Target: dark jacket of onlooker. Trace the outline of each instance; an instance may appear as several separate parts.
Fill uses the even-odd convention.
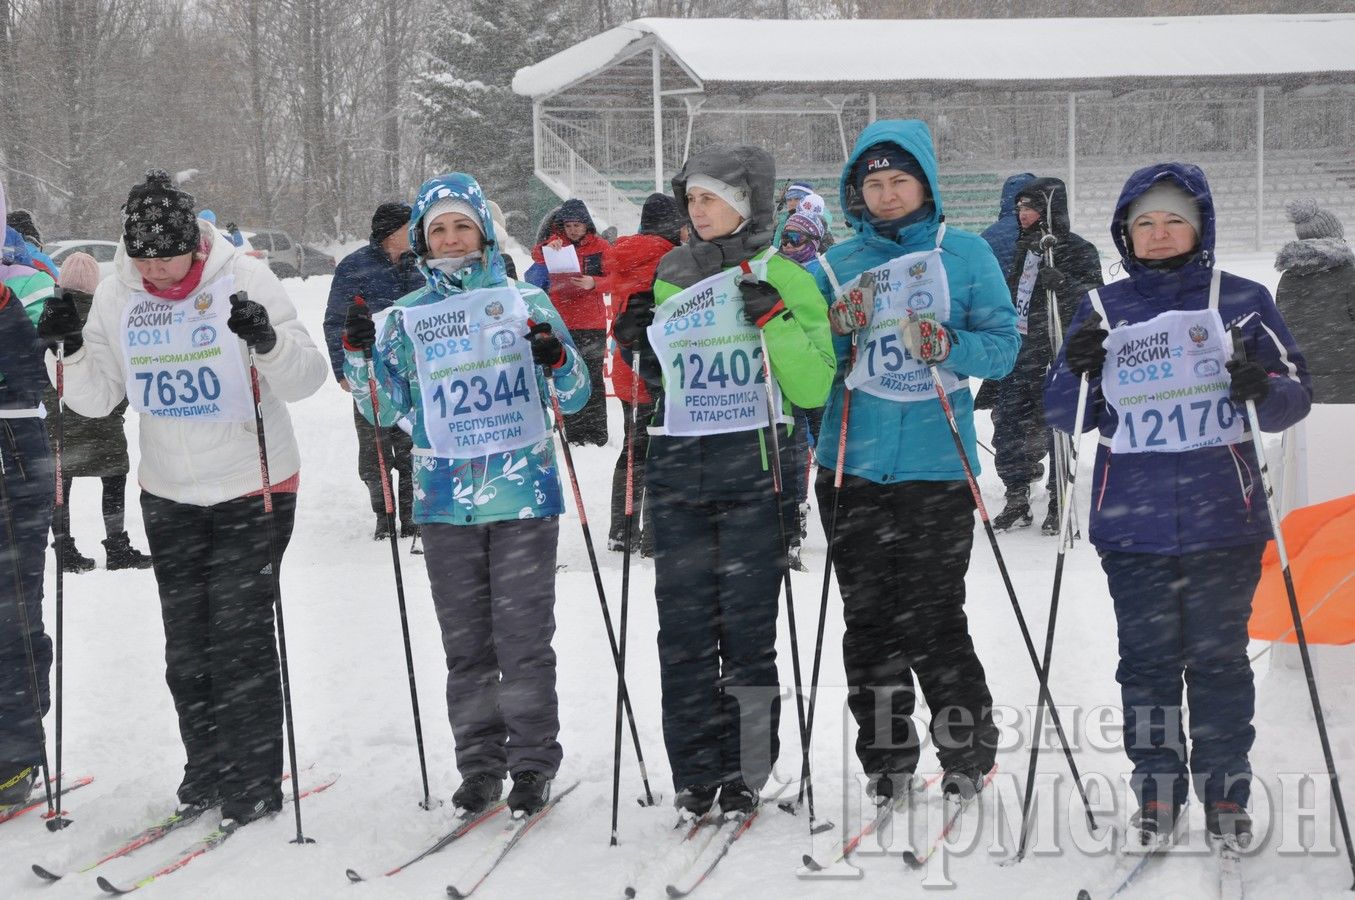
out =
[[[392,262],[389,255],[378,242],[369,241],[368,245],[353,252],[338,263],[331,287],[323,323],[323,328],[332,369],[338,381],[344,384],[342,335],[346,313],[355,296],[361,296],[374,314],[387,308],[404,295],[424,287],[426,281],[417,266],[417,258],[413,252],[404,252],[397,263]]]
[[[1308,362],[1313,388],[1313,403],[1355,403],[1355,255],[1344,239],[1341,222],[1311,201],[1288,203],[1287,212],[1300,239],[1288,243],[1278,252],[1275,267],[1282,273],[1276,292],[1277,307]]]

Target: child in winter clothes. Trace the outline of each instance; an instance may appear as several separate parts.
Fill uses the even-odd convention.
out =
[[[428,571],[448,664],[446,699],[462,781],[452,800],[462,811],[479,812],[499,798],[506,773],[515,782],[506,802],[516,814],[533,814],[545,804],[561,760],[553,635],[558,524],[564,505],[551,436],[550,396],[556,394],[563,412],[578,412],[589,398],[589,376],[562,320],[540,289],[506,279],[497,232],[481,187],[467,174],[453,173],[430,179],[419,190],[408,229],[427,287],[399,301],[382,325],[379,338],[366,305],[351,305],[344,330],[345,372],[355,400],[366,418],[387,427],[406,416],[412,422],[416,476],[414,517],[424,536]],[[373,410],[368,386],[369,366],[374,371],[379,410]]]
[[[293,526],[300,460],[286,405],[311,395],[324,383],[326,366],[280,283],[263,262],[244,255],[212,225],[195,219],[193,197],[174,187],[165,171],[153,171],[131,191],[123,210],[123,236],[115,256],[116,275],[100,282],[84,328],[72,297],[49,300],[38,327],[48,344],[65,339],[65,398],[75,412],[92,417],[108,416],[125,398],[140,415],[142,511],[160,595],[166,640],[167,676],[187,757],[179,801],[198,810],[220,803],[223,817],[244,824],[282,808],[283,716],[278,653],[274,635],[274,579]],[[269,459],[274,528],[267,523],[247,350],[256,364]],[[275,530],[279,546],[269,546]]]
[[[1247,653],[1251,601],[1271,526],[1257,477],[1259,466],[1246,433],[1244,403],[1255,402],[1258,420],[1249,426],[1282,431],[1308,414],[1311,393],[1306,365],[1265,287],[1215,268],[1215,210],[1204,173],[1194,165],[1162,162],[1131,174],[1115,207],[1110,230],[1128,276],[1084,295],[1044,390],[1046,417],[1051,426],[1072,433],[1081,379],[1090,385],[1083,428],[1099,432],[1092,488],[1090,537],[1107,575],[1118,625],[1125,750],[1133,766],[1132,786],[1140,806],[1130,825],[1143,846],[1172,840],[1193,778],[1212,838],[1243,844],[1250,840],[1249,801],[1255,689]],[[1190,748],[1185,743],[1181,709],[1183,679],[1190,709]],[[1246,358],[1234,358],[1229,329],[1240,330]]]
[[[756,806],[778,752],[777,602],[786,562],[777,516],[791,528],[793,511],[775,504],[771,466],[779,466],[782,483],[792,476],[787,460],[772,454],[775,445],[787,456],[787,402],[820,406],[832,380],[833,364],[825,303],[803,268],[772,251],[774,161],[765,151],[749,146],[713,146],[693,154],[672,182],[679,209],[690,217],[695,234],[690,243],[670,251],[658,265],[652,305],[636,295],[613,329],[619,342],[642,347],[641,370],[656,400],[645,476],[653,510],[664,734],[680,810],[697,817],[717,800],[724,814],[745,814]],[[780,443],[770,437],[762,355],[769,352]]]
[[[35,270],[14,264],[8,251],[0,259],[0,481],[5,518],[0,524],[0,576],[8,587],[0,592],[0,810],[27,802],[45,754],[42,718],[49,708],[49,678],[53,647],[43,625],[42,607],[47,535],[52,520],[54,485],[52,461],[41,416],[42,393],[47,383],[35,330],[20,301],[7,285],[11,278],[25,277]],[[0,183],[0,221],[5,217],[5,190]],[[32,696],[36,678],[37,697]]]
[[[825,410],[817,451],[819,512],[826,532],[837,514],[832,546],[834,568],[843,599],[846,629],[843,644],[850,708],[858,727],[856,747],[874,801],[882,804],[906,793],[919,760],[919,740],[911,720],[915,703],[914,672],[932,713],[930,730],[944,771],[943,790],[968,797],[980,790],[995,760],[997,737],[985,673],[967,628],[964,581],[973,544],[974,500],[927,365],[937,366],[974,472],[978,471],[969,377],[999,378],[1009,372],[1020,345],[1015,313],[993,252],[979,236],[945,227],[934,148],[926,124],[915,119],[874,122],[862,132],[840,178],[843,207],[856,236],[829,249],[817,278],[825,295],[850,292],[861,274],[875,273],[874,306],[856,303],[848,316],[839,316],[845,300],[835,300],[834,323],[840,373]],[[847,416],[843,485],[834,490],[839,430]]]
[[[581,271],[577,273],[555,273],[549,275],[549,295],[579,350],[589,375],[590,389],[587,404],[575,414],[565,416],[566,434],[571,444],[579,445],[591,443],[601,446],[607,444],[606,390],[604,380],[607,323],[603,298],[606,258],[611,246],[599,236],[586,206],[580,199],[566,200],[555,216],[550,237],[532,250],[534,262],[544,262],[543,249],[546,245],[558,250],[568,244],[575,248]]]
[[[64,501],[68,510],[74,478],[98,477],[102,484],[102,507],[105,531],[106,566],[110,570],[151,568],[151,559],[132,546],[125,525],[125,497],[129,462],[124,426],[124,415],[128,404],[125,399],[106,417],[88,418],[68,409],[62,415],[62,465]],[[64,257],[60,271],[61,286],[74,301],[82,321],[88,318],[92,305],[92,296],[100,280],[97,262],[88,254],[77,252]],[[95,561],[79,553],[67,524],[60,557],[65,572],[77,573],[93,570]],[[48,415],[47,422],[51,446],[56,447],[56,415]],[[49,411],[55,410],[57,403],[55,387],[49,387],[44,401]]]

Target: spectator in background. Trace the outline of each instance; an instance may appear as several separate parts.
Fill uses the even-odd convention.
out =
[[[1071,231],[1065,184],[1060,179],[1041,177],[1028,182],[1018,194],[1016,203],[1020,232],[1006,282],[1017,313],[1017,328],[1023,337],[1013,372],[999,381],[992,416],[996,470],[1006,486],[1006,506],[991,522],[997,531],[1030,525],[1034,519],[1029,506],[1030,483],[1043,475],[1040,459],[1050,452],[1048,510],[1041,529],[1046,535],[1058,534],[1060,522],[1052,439],[1044,423],[1042,393],[1044,375],[1057,350],[1058,338],[1084,293],[1103,284],[1099,255],[1092,243]],[[1058,334],[1051,334],[1052,317],[1047,300],[1052,294],[1059,323]],[[1045,263],[1045,236],[1053,236],[1052,266]]]
[[[341,388],[349,390],[343,370],[342,334],[347,311],[355,297],[361,296],[373,314],[379,314],[404,295],[424,287],[426,281],[417,266],[417,258],[411,249],[408,231],[410,207],[402,202],[387,202],[379,205],[373,216],[368,244],[351,253],[338,263],[330,290],[323,326],[332,371]],[[380,427],[387,467],[399,473],[398,510],[401,537],[419,533],[413,518],[413,485],[410,436],[398,427]],[[385,540],[389,537],[373,427],[354,406],[353,417],[358,439],[358,473],[368,489],[371,508],[376,518],[374,540]]]
[[[1020,231],[1015,205],[1017,193],[1036,176],[1030,173],[1021,173],[1008,176],[1001,189],[998,219],[980,234],[988,242],[1004,273],[1010,272]],[[975,398],[975,409],[991,409],[997,398],[997,381],[983,380]]]
[[[17,210],[6,215],[6,224],[18,232],[25,242],[31,262],[29,264],[57,279],[58,268],[54,261],[42,251],[43,245],[39,231],[31,213],[25,210]]]
[[[809,409],[792,406],[795,425],[791,438],[791,450],[790,491],[797,504],[797,523],[790,529],[788,553],[789,565],[797,571],[809,571],[800,558],[802,541],[806,538],[809,511],[808,484],[811,442],[817,441],[822,415],[822,407]],[[824,222],[810,211],[814,208],[813,200],[818,200],[818,207],[822,208],[822,199],[815,194],[810,194],[800,200],[800,207],[787,220],[781,235],[780,254],[806,267],[812,274],[819,270],[817,257],[825,248],[823,242],[826,229]]]
[[[610,377],[613,391],[621,401],[626,438],[613,474],[608,549],[616,551],[625,550],[625,482],[628,456],[626,446],[630,441],[631,405],[635,404],[633,512],[636,517],[631,549],[640,549],[643,556],[653,557],[653,536],[644,503],[644,464],[649,442],[648,424],[655,408],[648,389],[632,368],[635,350],[618,345],[613,348]],[[675,200],[667,194],[655,192],[647,198],[642,210],[638,234],[618,238],[608,253],[604,265],[607,274],[602,288],[611,294],[613,308],[618,316],[625,312],[634,296],[643,295],[646,302],[652,303],[652,289],[658,264],[662,257],[681,243],[684,220]]]
[[[1314,403],[1355,403],[1355,255],[1345,240],[1342,223],[1333,213],[1318,206],[1315,200],[1294,200],[1286,204],[1286,215],[1294,225],[1297,239],[1284,245],[1277,255],[1275,268],[1282,273],[1276,292],[1276,305],[1309,363]]]
[[[124,415],[128,404],[125,398],[108,416],[90,418],[66,408],[62,416],[62,476],[65,501],[69,509],[73,478],[99,478],[102,483],[102,510],[105,532],[106,567],[110,570],[150,568],[152,560],[132,546],[125,525],[125,498],[129,461],[124,425]],[[60,269],[60,284],[69,298],[73,299],[81,322],[88,320],[94,292],[100,280],[98,265],[92,256],[77,251],[66,257]],[[68,529],[61,539],[63,572],[79,573],[95,569],[95,561],[80,554]],[[50,445],[56,447],[56,417],[50,413],[57,408],[57,392],[50,385],[43,400],[50,414],[46,420]]]
[[[555,308],[560,314],[587,368],[590,381],[590,396],[582,410],[566,417],[566,432],[569,442],[576,445],[590,444],[605,445],[607,440],[606,390],[603,375],[606,346],[607,320],[599,282],[604,277],[604,259],[611,246],[599,236],[587,207],[580,199],[570,199],[563,204],[553,220],[550,236],[534,248],[532,255],[535,262],[544,263],[543,249],[548,246],[556,250],[572,244],[581,270],[575,273],[554,273],[549,275],[548,293]]]
[[[549,274],[543,261],[534,260],[523,275],[523,280],[545,291],[549,289]],[[554,227],[555,217],[561,209],[557,206],[544,217],[539,225],[536,237],[536,245],[543,244],[549,240]]]

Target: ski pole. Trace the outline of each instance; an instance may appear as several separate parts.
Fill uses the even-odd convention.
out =
[[[58,533],[56,555],[55,596],[55,645],[54,658],[55,678],[53,704],[54,708],[54,750],[56,807],[45,823],[49,831],[55,832],[71,824],[70,820],[61,815],[60,804],[63,767],[63,706],[64,616],[64,565],[65,547],[69,534],[69,519],[66,501],[62,460],[64,440],[64,340],[57,340],[55,368],[57,400],[56,417],[55,476],[55,520]],[[64,297],[64,290],[58,296]]]
[[[1054,574],[1045,645],[1041,669],[1044,682],[1047,687],[1052,659],[1052,652],[1066,551],[1070,543],[1073,517],[1072,502],[1078,459],[1078,437],[1082,433],[1089,390],[1089,378],[1083,374],[1079,387],[1078,401],[1067,461],[1067,483],[1061,495],[1068,501],[1061,509],[1059,544]],[[1022,809],[1022,824],[1016,859],[1024,858],[1029,830],[1029,814],[1033,796],[1047,690],[1040,693],[1034,723],[1027,778]]]
[[[619,686],[645,792],[645,805],[652,806],[654,801],[639,739],[634,713],[624,675],[624,661],[610,615],[594,547],[569,443],[565,430],[564,417],[552,377],[546,369],[548,387],[558,435],[576,507],[578,511],[585,545],[589,559],[615,667],[617,671]]]
[[[424,796],[421,806],[425,811],[432,808],[411,643],[395,523],[394,502],[383,446],[380,423],[380,406],[372,351],[369,346],[363,352],[367,375],[368,394],[373,413],[373,436],[375,442],[395,581],[397,602],[406,663],[420,772]],[[354,299],[354,303],[365,303],[360,296]]]
[[[628,613],[631,557],[634,519],[635,431],[637,424],[639,385],[639,351],[637,347],[633,356],[631,403],[627,422],[625,491],[622,580],[619,631],[619,676],[615,706],[611,846],[618,845],[618,828],[623,707],[621,684],[625,669],[628,626]]]
[[[846,387],[844,376],[844,390],[835,466],[832,505],[827,533],[827,545],[811,676],[810,691],[806,717],[806,742],[812,746],[812,740],[826,620],[831,584],[831,576],[839,508],[840,493],[844,476],[845,457],[852,391]],[[834,297],[842,295],[841,286],[832,267],[823,256],[818,255],[821,266],[831,285]],[[851,339],[847,369],[848,373],[854,368],[857,352],[857,336],[859,332],[853,331]],[[864,273],[858,285],[864,290],[869,289],[873,297],[874,273]]]
[[[270,559],[271,580],[274,601],[281,681],[284,704],[284,722],[287,740],[297,835],[290,843],[304,844],[315,842],[304,836],[302,825],[299,778],[291,701],[290,683],[280,581],[280,558],[263,417],[260,382],[253,347],[247,344],[248,364],[257,438],[262,491]],[[232,305],[248,301],[248,292],[241,291],[230,295]]]
[[[801,688],[803,683],[801,672],[798,639],[789,562],[789,549],[783,505],[783,490],[779,433],[779,418],[772,395],[773,378],[765,336],[759,329],[764,375],[765,396],[772,457],[771,469],[774,501],[783,563],[783,580],[786,597],[787,621],[791,644],[791,653],[794,682],[793,691],[795,698],[802,754],[801,791],[808,803],[810,833],[814,834],[832,826],[826,823],[822,830],[816,825],[806,711]],[[743,273],[738,277],[742,281],[758,281],[746,259],[740,263]]]
[[[41,766],[44,776],[44,788],[47,811],[44,815],[52,822],[60,817],[57,805],[61,797],[53,797],[53,774],[49,761],[40,695],[40,687],[29,611],[26,604],[20,556],[9,497],[7,479],[7,468],[0,450],[0,504],[3,508],[11,566],[14,582],[14,595],[17,607],[29,676],[29,686],[32,702],[34,719],[41,751]],[[16,464],[19,459],[16,451]]]
[[[936,364],[926,364],[931,376],[967,480],[1011,603],[1030,659],[1039,681],[1040,696],[1047,704],[1067,761],[1088,817],[1091,828],[1095,830],[1095,819],[1065,732],[1051,695],[1047,681],[1000,549],[977,482],[965,450],[953,409],[942,385]]]
[[[1260,425],[1254,400],[1247,400],[1245,404],[1247,420],[1257,461],[1281,568],[1296,639],[1299,649],[1324,759],[1331,785],[1333,798],[1342,832],[1348,860],[1355,876],[1355,850],[1335,764],[1297,598],[1284,536],[1275,501],[1269,468],[1260,433]],[[1240,328],[1234,326],[1231,331],[1235,359],[1246,359]]]

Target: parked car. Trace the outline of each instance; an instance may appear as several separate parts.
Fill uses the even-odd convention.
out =
[[[310,276],[327,275],[333,275],[336,267],[336,261],[331,255],[320,249],[310,245],[303,245],[299,246],[301,251],[301,265],[300,274],[303,279]]]
[[[265,258],[275,275],[280,278],[299,277],[302,273],[302,254],[299,246],[286,231],[267,229],[258,229],[242,225],[240,232],[255,250],[266,254]]]
[[[114,272],[114,258],[118,243],[113,241],[87,239],[70,239],[50,242],[44,245],[44,250],[60,267],[68,256],[76,252],[84,252],[93,257],[98,264],[100,279],[106,277]]]

